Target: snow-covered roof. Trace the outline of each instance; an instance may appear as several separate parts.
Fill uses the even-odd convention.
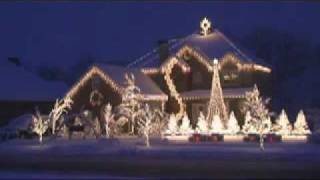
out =
[[[161,91],[161,90],[150,77],[149,77],[141,72],[141,70],[132,68],[127,68],[118,66],[103,64],[95,64],[95,67],[96,66],[102,70],[118,85],[123,88],[126,86],[125,82],[126,84],[125,74],[127,73],[131,73],[134,75],[135,79],[136,86],[140,87],[141,92],[145,97],[149,97],[153,96],[154,97],[158,96],[167,99],[167,95]]]
[[[32,122],[32,114],[24,114],[11,120],[8,122],[10,123],[5,126],[0,128],[0,131],[9,131],[16,132],[18,130],[24,130],[28,129],[28,127]]]
[[[210,59],[218,58],[219,59],[223,58],[225,54],[231,53],[237,57],[241,61],[245,63],[253,63],[267,66],[267,64],[261,59],[255,56],[250,52],[244,48],[235,43],[228,38],[221,32],[217,29],[214,29],[211,33],[206,36],[203,36],[196,32],[189,35],[184,38],[179,39],[169,40],[168,44],[169,46],[169,55],[174,56],[182,47],[187,46],[191,47],[199,52],[203,54]],[[158,50],[154,49],[154,50],[150,52],[147,56],[142,57],[133,62],[128,65],[130,67],[148,68],[155,67],[160,67],[161,63],[159,55]]]
[[[1,86],[0,101],[53,101],[57,98],[61,97],[66,92],[68,88],[66,84],[62,82],[52,82],[46,81],[42,79],[34,74],[26,70],[22,67],[18,67],[12,64],[6,63],[8,64],[1,64],[0,69],[0,82]]]
[[[208,99],[210,98],[211,90],[193,90],[189,91],[181,92],[180,94],[183,100],[189,100],[204,99]],[[223,91],[223,94],[224,98],[242,98],[245,96],[246,92],[252,91],[252,88],[225,88],[221,91]]]

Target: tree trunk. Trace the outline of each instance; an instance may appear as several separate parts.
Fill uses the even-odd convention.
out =
[[[146,140],[145,139],[146,143],[145,141],[146,144],[146,147],[150,147],[149,137],[150,136],[146,134],[145,136]]]
[[[42,145],[42,133],[40,133],[39,136],[39,140]]]

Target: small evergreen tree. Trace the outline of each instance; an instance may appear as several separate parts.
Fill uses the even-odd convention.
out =
[[[169,118],[168,126],[166,132],[166,134],[170,134],[173,135],[177,134],[178,130],[177,119],[175,115],[173,114],[171,114]]]
[[[287,115],[284,109],[282,109],[281,113],[276,121],[276,124],[274,128],[276,134],[283,135],[290,135],[292,132],[292,126],[288,119]]]
[[[187,113],[185,113],[182,120],[182,123],[179,129],[179,132],[184,135],[189,134],[191,134],[193,131],[190,125],[190,121],[188,117]]]
[[[224,127],[220,117],[219,118],[219,114],[218,116],[217,114],[213,116],[213,120],[211,124],[211,128],[210,132],[212,133],[223,134],[224,132]]]
[[[233,134],[237,134],[240,130],[240,126],[239,128],[238,122],[235,116],[233,110],[230,114],[229,119],[227,125],[227,129],[228,133]]]
[[[201,111],[198,118],[197,126],[196,128],[197,132],[205,134],[208,133],[208,124],[205,118],[205,117]]]
[[[300,110],[297,116],[296,121],[294,124],[294,128],[293,133],[299,135],[304,135],[311,134],[311,132],[306,121],[305,115],[304,114],[302,110]]]

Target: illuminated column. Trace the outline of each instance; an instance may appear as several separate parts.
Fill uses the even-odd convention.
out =
[[[227,115],[226,108],[224,102],[222,90],[220,82],[218,66],[218,60],[216,59],[214,59],[213,73],[211,90],[211,94],[207,112],[208,112],[206,120],[207,120],[210,124],[213,119],[214,115],[219,115],[219,116],[223,122],[224,126],[226,126]]]

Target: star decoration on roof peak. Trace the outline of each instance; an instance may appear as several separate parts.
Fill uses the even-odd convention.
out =
[[[200,23],[201,33],[203,36],[207,36],[210,32],[211,30],[211,20],[210,22],[206,16],[204,19],[202,19]]]

